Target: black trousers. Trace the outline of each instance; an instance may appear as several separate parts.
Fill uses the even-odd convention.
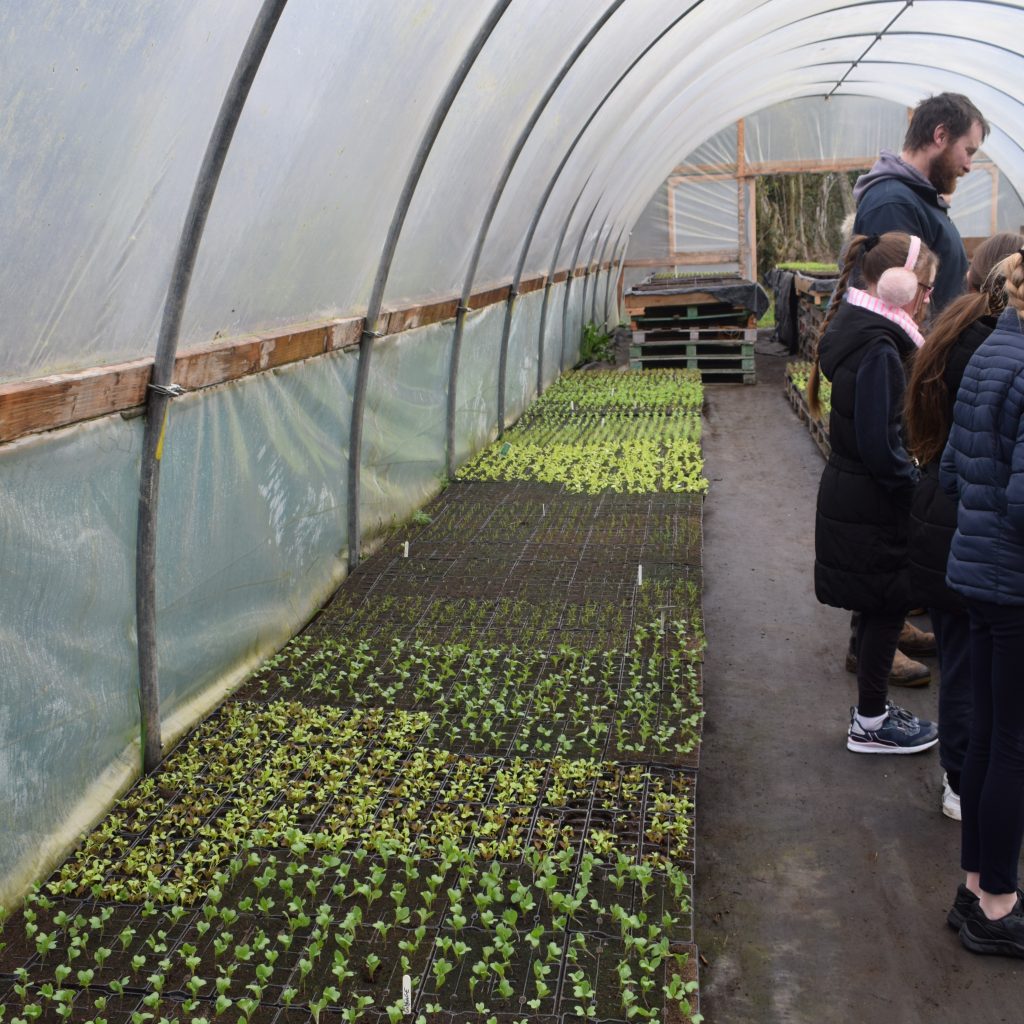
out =
[[[857,658],[858,712],[863,717],[875,717],[885,713],[888,690],[888,681],[899,637],[905,618],[903,613],[884,613],[860,612],[857,627]]]
[[[940,676],[939,689],[939,759],[954,792],[959,793],[962,772],[968,746],[973,703],[969,653],[970,641],[970,619],[966,610],[949,611],[936,608],[928,609],[936,640]]]
[[[969,744],[961,782],[962,831],[961,836],[961,866],[967,872],[980,872],[981,889],[993,894],[1009,894],[1017,889],[1019,856],[1024,835],[1024,682],[1020,673],[1024,660],[1024,606],[997,605],[973,601],[969,603],[970,625],[970,660],[974,702]]]

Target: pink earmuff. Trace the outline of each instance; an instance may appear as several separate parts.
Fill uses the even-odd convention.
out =
[[[876,289],[879,298],[892,307],[902,307],[910,303],[915,297],[920,283],[914,271],[920,251],[921,241],[918,236],[911,235],[907,257],[903,267],[892,267],[884,271],[879,278]]]

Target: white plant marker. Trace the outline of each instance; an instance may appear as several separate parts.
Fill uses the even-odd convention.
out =
[[[637,585],[642,587],[643,583],[643,569],[642,564],[638,565]]]
[[[407,539],[404,543],[404,552],[403,557],[408,559],[409,555],[410,544]]]
[[[543,502],[542,505],[542,517],[546,516],[546,506]]]
[[[406,1015],[412,1014],[412,985],[411,976],[407,974],[403,975],[402,986],[403,1010]]]

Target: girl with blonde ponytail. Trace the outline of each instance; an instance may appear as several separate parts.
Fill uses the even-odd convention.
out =
[[[947,919],[967,949],[977,953],[1024,957],[1024,908],[1018,888],[1018,868],[1024,830],[1024,685],[1020,676],[1024,657],[1024,320],[1024,253],[1015,251],[998,265],[1008,301],[995,326],[967,362],[953,408],[953,423],[940,463],[940,484],[957,504],[957,519],[947,565],[947,583],[965,599],[969,621],[969,664],[973,704],[968,747],[961,779],[961,866],[965,874]]]
[[[906,380],[904,366],[924,340],[917,326],[925,316],[936,270],[936,259],[919,238],[899,231],[876,236],[854,236],[847,251],[843,271],[818,343],[809,389],[810,408],[818,408],[817,386],[822,372],[833,384],[829,434],[832,451],[821,478],[816,506],[814,583],[820,602],[860,613],[857,629],[857,705],[851,709],[846,748],[859,753],[915,753],[937,743],[936,724],[918,718],[887,700],[889,675],[906,612],[913,606],[908,570],[907,537],[910,507],[918,473],[902,442],[901,421]],[[850,282],[855,269],[863,287],[852,287]]]

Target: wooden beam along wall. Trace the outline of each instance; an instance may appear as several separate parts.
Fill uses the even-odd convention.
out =
[[[144,405],[152,367],[152,357],[118,364],[0,384],[0,443],[106,415],[128,412]],[[187,391],[202,389],[357,345],[364,328],[363,316],[299,326],[290,331],[241,336],[183,350],[176,359],[173,380]],[[455,318],[459,302],[457,297],[404,309],[383,311],[376,326],[381,335],[390,335]],[[509,298],[510,284],[473,293],[468,306],[474,310],[505,302]],[[520,281],[519,295],[539,290],[548,283],[545,274]],[[576,267],[572,276],[581,276],[589,270],[611,269],[610,260],[597,267]],[[554,275],[551,284],[563,282],[570,276],[567,270]]]

